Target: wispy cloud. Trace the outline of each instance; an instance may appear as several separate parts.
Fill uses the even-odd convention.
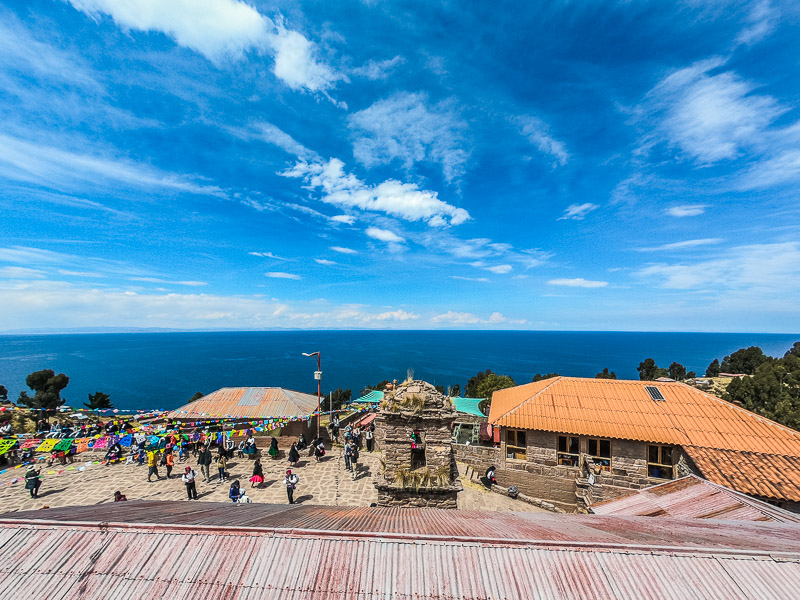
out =
[[[326,92],[335,86],[337,81],[346,79],[345,75],[335,70],[321,60],[316,45],[298,32],[286,28],[280,21],[277,25],[277,34],[271,38],[271,44],[275,52],[274,74],[293,90],[307,90],[313,92]]]
[[[586,215],[599,207],[598,205],[591,203],[585,203],[581,204],[572,204],[565,210],[564,215],[557,220],[583,220],[586,216]]]
[[[471,266],[489,271],[496,274],[505,274],[511,272],[513,269],[512,265],[505,264],[495,265],[489,265],[483,261],[475,261],[470,264]]]
[[[405,242],[405,239],[391,231],[374,227],[370,227],[365,231],[366,235],[372,238],[383,242],[400,244]]]
[[[248,127],[238,127],[226,125],[220,126],[226,131],[237,138],[248,141],[258,140],[273,145],[294,156],[302,160],[320,160],[319,155],[296,140],[290,135],[275,125],[265,121],[252,122]]]
[[[359,253],[355,250],[350,248],[338,246],[331,246],[330,249],[338,253],[345,254],[353,255]]]
[[[770,0],[761,0],[753,3],[747,21],[747,26],[741,30],[736,39],[736,42],[741,44],[750,45],[760,41],[772,33],[776,28],[780,20],[780,12]]]
[[[339,223],[343,224],[352,225],[356,220],[354,216],[345,214],[340,215],[336,215],[329,218],[329,220],[335,223]]]
[[[406,62],[404,58],[400,56],[395,56],[394,58],[381,61],[371,60],[360,67],[352,68],[349,72],[353,75],[365,78],[371,80],[384,80],[400,65]]]
[[[334,261],[327,259],[321,259],[318,258],[314,259],[316,263],[325,266],[333,266],[338,264],[340,264],[335,261]]]
[[[439,314],[431,318],[430,321],[436,324],[459,325],[490,324],[496,325],[503,324],[523,324],[527,321],[523,319],[509,319],[499,312],[493,312],[487,319],[483,319],[476,314],[465,312],[448,311],[445,313]]]
[[[564,143],[556,139],[550,135],[548,125],[538,117],[528,115],[524,116],[516,117],[512,120],[519,128],[521,134],[537,147],[540,152],[550,155],[554,160],[554,166],[562,166],[566,164],[569,156]]]
[[[46,277],[45,273],[41,270],[15,266],[7,266],[5,267],[0,267],[0,278],[15,279],[41,279]]]
[[[436,192],[419,189],[416,184],[404,183],[394,180],[388,180],[373,187],[351,174],[344,171],[344,163],[337,159],[332,159],[325,163],[313,163],[299,162],[292,168],[279,174],[287,177],[304,179],[310,188],[321,192],[320,200],[326,203],[349,209],[357,209],[374,212],[380,212],[409,221],[425,220],[430,226],[458,225],[468,220],[470,216],[466,210],[449,204],[439,199]]]
[[[208,282],[190,280],[178,281],[168,280],[152,277],[129,277],[128,279],[132,281],[154,283],[170,285],[177,285],[193,287],[207,286]]]
[[[637,248],[637,251],[642,252],[680,250],[689,248],[693,248],[701,246],[712,245],[718,244],[723,241],[722,238],[703,238],[701,239],[693,239],[670,243],[665,244],[653,247],[647,247]]]
[[[680,218],[698,216],[704,213],[707,206],[708,205],[697,204],[693,205],[681,205],[669,207],[664,211],[667,215]]]
[[[547,281],[547,285],[584,288],[600,288],[608,286],[608,281],[587,280],[582,278],[560,278]]]
[[[476,277],[478,278],[462,276],[452,275],[449,278],[458,280],[478,282],[489,282],[490,280],[485,277]]]
[[[285,272],[267,272],[266,276],[270,278],[282,279],[299,280],[303,278],[299,275]]]
[[[291,259],[275,255],[271,252],[259,252],[253,251],[247,253],[250,255],[260,257],[273,259],[283,261],[290,261]]]
[[[379,101],[367,108],[351,115],[349,121],[354,138],[354,155],[358,161],[368,167],[399,161],[407,169],[411,169],[416,163],[425,162],[439,163],[446,181],[452,181],[463,175],[468,153],[465,149],[464,133],[467,127],[455,109],[453,101],[430,105],[426,95],[401,92],[387,99]]]
[[[224,196],[223,190],[216,186],[203,184],[189,178],[135,163],[124,159],[103,157],[74,152],[51,146],[0,134],[0,176],[19,181],[24,181],[68,191],[74,188],[84,191],[89,187],[105,187],[122,184],[137,188],[168,190],[203,195]]]

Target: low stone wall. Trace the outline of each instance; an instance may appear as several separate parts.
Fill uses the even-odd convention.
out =
[[[500,466],[501,458],[500,449],[488,446],[483,446],[459,444],[452,444],[457,462],[462,462],[471,466],[482,473],[490,466]]]
[[[457,500],[457,492],[454,491],[441,494],[431,493],[424,493],[409,491],[392,491],[391,493],[379,487],[377,505],[384,507],[404,507],[454,509],[458,509]]]

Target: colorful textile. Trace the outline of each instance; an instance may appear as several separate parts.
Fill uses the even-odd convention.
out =
[[[128,435],[124,436],[119,442],[121,446],[126,447],[130,447],[132,443],[133,438],[132,435],[128,434]]]
[[[67,452],[70,448],[74,439],[68,438],[67,439],[59,440],[57,444],[53,448],[54,451]]]
[[[12,449],[16,444],[18,440],[12,439],[2,439],[0,442],[0,455]]]
[[[21,444],[20,449],[26,449],[33,448],[39,445],[42,441],[41,439],[27,439]]]
[[[90,444],[90,447],[97,449],[105,449],[108,445],[109,439],[106,435],[95,440],[93,444]]]
[[[36,451],[43,452],[50,452],[53,448],[60,440],[50,438],[52,439],[47,439],[43,440],[41,444],[36,448]]]

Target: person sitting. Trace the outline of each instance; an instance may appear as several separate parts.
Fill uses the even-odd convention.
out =
[[[120,444],[116,441],[108,450],[105,456],[105,460],[107,461],[106,466],[109,466],[112,462],[116,462],[120,460],[122,455],[122,450]]]
[[[245,455],[246,444],[246,440],[242,439],[238,444],[237,457],[242,459]]]
[[[321,437],[317,438],[313,444],[314,450],[314,454],[316,462],[320,462],[321,458],[325,455],[325,451],[324,442]]]
[[[116,491],[114,494],[114,502],[127,501],[127,497],[120,492],[121,491]]]
[[[12,424],[7,420],[5,421],[4,421],[2,426],[0,426],[0,435],[5,436],[9,436],[12,432]]]
[[[485,483],[487,487],[491,488],[491,486],[497,484],[496,475],[496,466],[490,466],[485,473]]]
[[[296,444],[296,448],[298,451],[302,451],[306,449],[307,447],[307,443],[305,439],[304,434],[301,433],[298,440]]]
[[[233,503],[237,503],[241,497],[245,495],[245,491],[240,488],[240,482],[236,479],[231,485],[229,492],[229,497]]]

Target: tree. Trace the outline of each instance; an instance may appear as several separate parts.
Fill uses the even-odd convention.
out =
[[[25,392],[20,392],[19,402],[29,408],[39,410],[53,410],[63,405],[64,401],[61,397],[61,391],[69,384],[69,377],[62,373],[57,375],[51,369],[44,369],[30,374],[26,379],[26,385],[35,393],[32,398]]]
[[[515,386],[514,380],[510,376],[504,375],[499,375],[488,370],[485,372],[480,372],[474,377],[469,380],[465,392],[466,397],[473,398],[483,398],[484,400],[479,403],[479,409],[487,415],[491,401],[492,395],[495,391]]]
[[[90,409],[104,409],[113,408],[108,395],[99,391],[94,394],[89,394],[88,396],[89,402],[83,404]]]
[[[595,379],[609,379],[616,380],[617,378],[615,372],[609,372],[609,370],[606,366],[603,371],[595,375]]]
[[[681,364],[677,362],[672,362],[668,369],[668,377],[677,381],[681,381],[687,378],[687,371],[686,367]]]
[[[477,388],[479,383],[486,377],[492,375],[492,371],[487,368],[486,372],[480,372],[474,377],[470,378],[465,388],[465,396],[471,398],[477,398]]]
[[[741,349],[724,358],[721,365],[721,372],[740,374],[754,375],[758,367],[768,361],[769,359],[759,347],[752,346],[745,349]]]
[[[204,397],[204,394],[200,392],[196,392],[189,400],[189,403],[193,402],[200,399],[200,398]]]
[[[343,406],[350,402],[352,395],[351,389],[343,390],[342,388],[338,388],[332,392],[332,395],[330,401],[332,411],[333,410],[341,410]]]
[[[689,379],[693,379],[697,377],[697,375],[695,371],[690,371],[686,374],[686,378]]]
[[[533,376],[532,382],[536,382],[547,379],[560,376],[556,373],[548,373],[543,375],[538,373]]]
[[[705,377],[715,377],[719,376],[720,370],[720,363],[718,359],[714,359],[709,365],[705,373]]]
[[[450,389],[450,396],[453,397],[459,397],[460,395],[460,385],[458,384],[454,384]]]
[[[436,385],[434,386],[436,390],[436,391],[443,395],[446,395],[446,389],[441,385]]]
[[[665,377],[667,374],[667,370],[663,368],[658,367],[653,358],[648,358],[639,364],[637,370],[639,373],[640,380],[645,381],[652,381],[660,377]]]
[[[8,399],[8,391],[6,387],[2,385],[0,385],[0,401],[7,401]]]

